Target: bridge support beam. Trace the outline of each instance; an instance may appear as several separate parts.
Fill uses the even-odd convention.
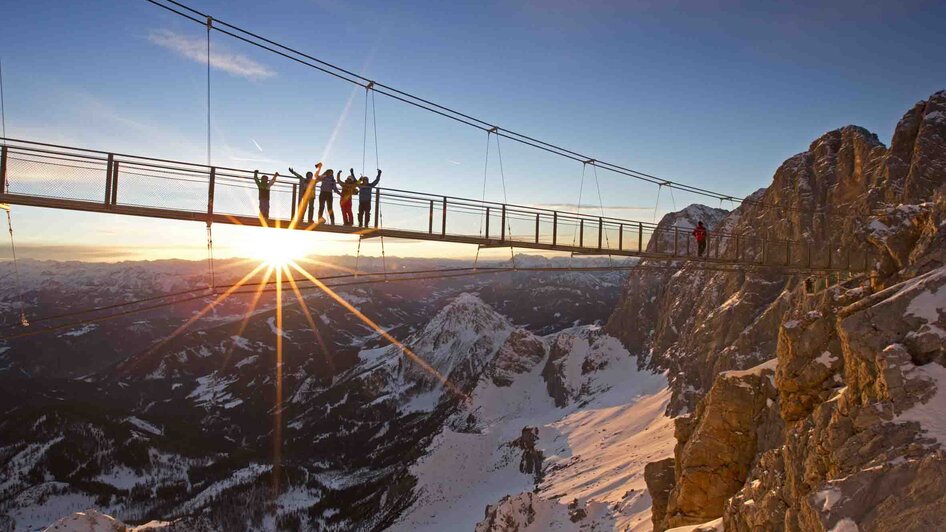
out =
[[[536,213],[535,230],[535,243],[538,244],[540,239],[540,213]]]
[[[375,202],[374,225],[375,230],[379,227],[380,205],[380,200],[381,190],[376,188],[375,195]]]
[[[112,174],[112,170],[114,162],[114,154],[108,154],[107,161],[105,190],[104,201],[104,205],[108,206],[110,203],[111,196]]]
[[[209,176],[208,185],[207,219],[208,225],[212,223],[214,210],[215,183],[216,173],[216,167],[211,167]]]
[[[119,161],[115,161],[112,168],[112,181],[111,190],[110,205],[114,207],[117,203],[117,196],[118,184],[119,168],[120,164]]]
[[[553,225],[552,244],[553,246],[557,245],[557,211],[553,211]]]
[[[599,217],[598,222],[598,243],[597,247],[599,250],[602,249],[602,244],[603,230],[604,232],[603,225],[603,221],[601,217]]]
[[[507,205],[503,204],[501,214],[501,236],[500,240],[505,242],[506,230],[506,206]]]
[[[428,226],[428,234],[433,234],[433,229],[434,207],[434,200],[431,199],[429,203]]]

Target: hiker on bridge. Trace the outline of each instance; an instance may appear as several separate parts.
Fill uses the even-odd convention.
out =
[[[353,226],[354,221],[353,217],[352,206],[353,197],[358,188],[353,169],[350,169],[350,174],[341,185],[341,193],[340,204],[342,209],[343,221],[344,225],[349,226]]]
[[[699,221],[696,228],[694,229],[692,233],[696,240],[698,247],[698,256],[701,257],[703,256],[706,250],[707,231],[702,221]]]
[[[323,215],[326,205],[332,226],[335,224],[333,205],[333,193],[337,193],[341,195],[332,169],[328,169],[323,173],[320,174],[322,166],[320,161],[316,166],[316,175],[315,182],[320,184],[318,216],[318,223],[324,223],[325,219]]]
[[[359,202],[358,221],[359,227],[368,227],[370,219],[371,205],[371,194],[374,187],[377,186],[381,178],[382,171],[378,169],[377,177],[369,183],[367,176],[361,176],[358,184]]]
[[[289,170],[299,181],[299,188],[298,217],[299,221],[303,221],[305,212],[307,210],[309,223],[313,223],[314,205],[314,187],[315,185],[313,173],[311,171],[307,172],[304,177],[298,173],[290,166]]]
[[[258,188],[259,194],[259,214],[265,219],[269,219],[270,207],[270,191],[272,186],[276,183],[279,173],[277,172],[274,174],[271,181],[267,178],[265,174],[260,178],[258,170],[254,170],[254,180]]]

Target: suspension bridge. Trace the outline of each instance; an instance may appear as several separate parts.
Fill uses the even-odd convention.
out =
[[[371,218],[366,228],[305,221],[304,194],[295,178],[276,182],[271,191],[271,219],[263,218],[258,212],[253,171],[4,138],[0,153],[0,204],[200,222],[208,225],[225,224],[353,235],[361,239],[381,237],[475,245],[485,249],[505,247],[588,255],[606,255],[662,261],[698,261],[709,264],[772,269],[789,273],[865,272],[869,269],[870,255],[866,249],[842,248],[811,242],[764,238],[756,235],[708,231],[705,255],[699,256],[691,227],[661,227],[649,222],[380,187],[373,189]]]

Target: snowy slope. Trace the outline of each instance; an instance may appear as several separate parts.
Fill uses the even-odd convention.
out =
[[[642,469],[646,463],[672,454],[672,422],[662,414],[669,398],[664,377],[637,370],[636,361],[612,338],[602,334],[596,326],[574,328],[542,338],[548,350],[557,345],[569,347],[560,364],[536,363],[513,378],[508,387],[483,377],[467,402],[429,446],[427,454],[410,470],[418,478],[416,502],[392,530],[471,530],[478,522],[483,530],[493,529],[483,521],[485,509],[529,524],[529,530],[577,529],[570,516],[579,508],[587,515],[585,525],[592,521],[608,529],[630,525],[648,529],[650,499],[646,495]],[[550,371],[558,371],[572,392],[567,406],[557,407],[546,382]],[[537,451],[543,456],[538,487],[535,472],[526,466],[523,454]],[[523,449],[524,433],[537,428],[538,439],[532,449]]]

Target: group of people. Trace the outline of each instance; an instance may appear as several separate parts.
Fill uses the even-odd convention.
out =
[[[347,226],[354,226],[354,217],[352,209],[353,198],[357,192],[359,202],[357,219],[359,227],[368,227],[370,222],[372,191],[380,181],[382,172],[379,168],[374,181],[365,176],[356,179],[353,168],[343,181],[341,169],[337,172],[332,169],[321,170],[323,165],[320,161],[316,166],[314,173],[310,171],[303,176],[290,167],[289,172],[299,180],[299,219],[303,220],[303,215],[307,213],[309,223],[313,223],[316,185],[318,188],[318,223],[325,223],[324,213],[327,209],[330,223],[335,225],[335,215],[333,207],[335,193],[340,196],[343,224]],[[262,217],[269,219],[270,203],[270,191],[279,176],[277,171],[270,180],[266,175],[260,176],[259,171],[254,171],[254,179],[259,191],[259,210]]]

